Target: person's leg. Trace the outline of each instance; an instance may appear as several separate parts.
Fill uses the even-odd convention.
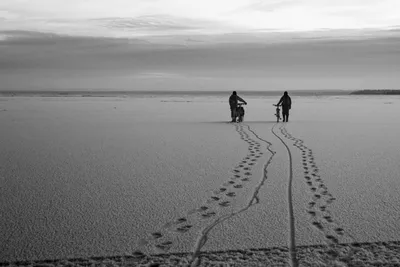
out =
[[[282,113],[283,115],[283,121],[286,122],[288,121],[288,113],[289,115],[288,108],[287,107],[283,107]]]
[[[287,122],[287,113],[286,112],[282,112],[283,122]]]
[[[236,122],[236,113],[235,108],[231,108],[231,115],[232,121],[230,122]]]

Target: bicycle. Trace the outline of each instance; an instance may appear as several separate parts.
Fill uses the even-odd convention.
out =
[[[277,118],[277,122],[279,122],[281,120],[280,113],[280,106],[275,104],[272,105],[276,107],[276,113],[274,114]]]
[[[244,108],[242,106],[247,104],[243,103],[239,103],[237,104],[236,115],[238,118],[237,122],[243,122],[243,120],[245,112]]]

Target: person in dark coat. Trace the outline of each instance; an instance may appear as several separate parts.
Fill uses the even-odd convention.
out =
[[[231,96],[229,98],[229,103],[231,112],[231,116],[232,120],[231,122],[236,122],[237,112],[236,112],[238,101],[243,102],[245,104],[247,104],[247,102],[237,95],[236,91],[233,91]]]
[[[282,108],[283,122],[288,122],[289,116],[289,111],[291,108],[291,103],[292,105],[291,99],[287,92],[286,90],[281,98],[277,105],[277,106],[282,105]]]

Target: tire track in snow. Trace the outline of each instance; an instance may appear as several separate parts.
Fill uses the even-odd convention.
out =
[[[305,183],[308,185],[312,194],[311,200],[308,204],[307,212],[310,214],[313,221],[311,224],[324,234],[325,242],[329,248],[326,255],[329,255],[331,262],[337,260],[347,263],[357,249],[353,246],[350,246],[350,251],[345,255],[339,253],[340,249],[338,246],[339,245],[340,237],[346,236],[351,239],[353,243],[357,242],[351,234],[347,232],[334,221],[331,211],[330,212],[329,207],[336,199],[329,191],[319,173],[319,169],[315,161],[315,158],[312,150],[304,144],[304,141],[291,135],[286,128],[284,124],[280,128],[282,134],[287,140],[295,142],[292,144],[302,152],[302,165],[304,172]]]
[[[251,133],[259,140],[267,144],[267,149],[271,154],[268,160],[264,165],[263,171],[263,175],[260,181],[254,190],[252,196],[246,206],[238,210],[220,217],[201,231],[198,239],[194,247],[192,257],[189,263],[190,266],[198,266],[201,262],[199,255],[203,246],[205,245],[208,239],[208,236],[214,227],[227,220],[247,210],[252,206],[257,204],[260,202],[258,194],[260,190],[263,186],[268,177],[267,176],[267,169],[271,162],[276,152],[271,149],[272,143],[259,137],[256,132],[251,129],[249,125],[244,124]],[[248,137],[248,134],[244,130],[242,125],[236,125],[235,127],[237,132],[242,136],[244,135]]]
[[[204,238],[200,241],[196,243],[199,247],[197,255],[201,248],[205,243],[207,239],[207,235],[215,225],[224,221],[238,213],[239,212],[221,214],[223,210],[227,211],[236,197],[252,178],[252,170],[264,153],[261,149],[261,141],[268,145],[267,150],[273,155],[274,152],[270,149],[270,143],[265,140],[257,140],[258,136],[254,137],[240,125],[236,124],[235,128],[241,139],[248,144],[248,152],[244,158],[232,169],[232,177],[213,191],[211,197],[205,201],[202,206],[186,212],[184,215],[166,223],[160,228],[150,233],[143,239],[139,240],[137,253],[142,254],[141,250],[145,247],[157,252],[165,253],[173,249],[176,244],[177,238],[194,229],[198,229],[197,225],[201,224],[213,218],[218,218],[213,224],[208,223],[199,230],[201,234]],[[265,171],[265,177],[253,191],[253,196],[250,204],[253,205],[259,203],[258,192],[265,182],[266,176],[266,169]]]
[[[289,159],[289,172],[288,193],[288,197],[289,219],[289,248],[291,264],[292,267],[297,267],[298,265],[296,246],[295,237],[295,221],[293,209],[292,191],[293,169],[293,164],[291,151],[287,145],[281,137],[275,133],[274,129],[277,124],[274,124],[274,125],[271,130],[271,131],[282,143],[286,148],[288,153]],[[281,125],[280,130],[282,127]]]

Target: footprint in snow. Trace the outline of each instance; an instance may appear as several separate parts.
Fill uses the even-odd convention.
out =
[[[162,237],[163,236],[160,232],[156,232],[151,234],[153,238],[157,239]]]
[[[227,207],[231,204],[230,203],[229,201],[225,201],[218,204],[223,207]]]
[[[335,231],[338,235],[343,235],[344,234],[344,230],[341,228],[336,228]]]
[[[316,216],[316,212],[314,211],[307,211],[310,215],[315,216]]]
[[[132,258],[140,259],[145,257],[146,256],[143,252],[139,251],[134,251],[136,252],[133,252],[132,256],[134,257]]]
[[[314,221],[312,224],[316,227],[321,230],[323,230],[323,227],[321,223],[319,222]]]
[[[331,235],[326,235],[326,238],[336,244],[340,243],[339,242],[339,240],[335,237]]]
[[[205,218],[209,218],[214,216],[217,214],[214,212],[209,212],[201,214],[202,217]]]
[[[233,192],[230,192],[226,194],[228,197],[233,197],[237,195]]]
[[[186,225],[181,227],[180,227],[176,229],[178,232],[183,233],[188,232],[186,231],[190,230],[191,227],[192,229],[192,225]]]
[[[172,242],[170,241],[166,241],[162,243],[156,245],[156,247],[164,251],[166,251],[170,249],[172,245]]]

